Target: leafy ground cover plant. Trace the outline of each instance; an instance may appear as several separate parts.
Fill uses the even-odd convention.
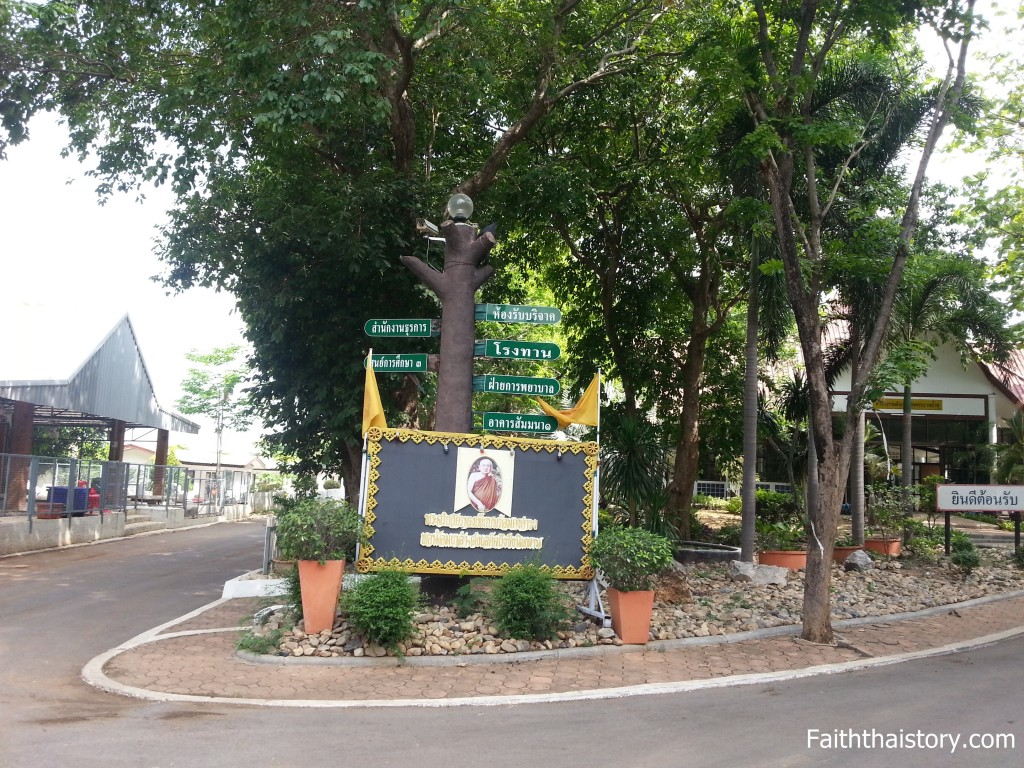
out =
[[[961,570],[965,577],[981,564],[980,554],[972,539],[966,534],[961,531],[952,531],[950,542],[950,561]]]
[[[468,580],[457,588],[454,595],[451,599],[451,603],[460,618],[465,618],[484,609],[488,600],[489,589],[485,589],[485,581],[481,577]]]
[[[498,580],[491,594],[490,606],[499,630],[510,637],[524,639],[549,639],[554,637],[559,630],[567,626],[572,616],[566,596],[557,589],[554,578],[549,571],[534,562],[516,566]]]
[[[409,637],[414,627],[413,618],[420,601],[419,589],[410,580],[406,572],[398,570],[384,570],[359,581],[353,588],[342,594],[342,608],[347,612],[350,624],[369,641],[391,650],[396,650],[399,643]]]
[[[256,654],[272,654],[276,652],[282,635],[282,630],[273,630],[264,634],[257,633],[250,630],[243,633],[236,644],[236,649],[247,651]]]
[[[758,549],[762,551],[798,551],[806,548],[806,530],[804,525],[780,521],[776,522],[769,522],[758,520],[756,524],[756,534]]]

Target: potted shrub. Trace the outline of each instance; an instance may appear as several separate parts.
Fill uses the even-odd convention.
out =
[[[903,530],[905,520],[899,490],[885,485],[876,484],[871,490],[867,512],[868,520],[868,532],[864,548],[890,557],[900,556]]]
[[[654,577],[668,569],[672,562],[673,551],[671,542],[665,537],[640,528],[626,527],[613,527],[599,533],[591,548],[592,564],[601,571],[607,583],[613,630],[625,644],[645,644],[649,637],[651,616],[654,599]]]
[[[277,519],[277,545],[282,558],[298,561],[299,576],[305,631],[311,634],[333,627],[346,559],[355,559],[357,545],[360,540],[362,524],[357,511],[345,501],[306,498],[295,504]]]
[[[762,565],[772,565],[795,570],[806,568],[806,534],[804,525],[795,523],[782,521],[774,522],[756,521],[756,534],[758,545],[758,562]]]

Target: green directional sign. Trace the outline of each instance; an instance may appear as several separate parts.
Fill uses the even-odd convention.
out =
[[[494,304],[476,304],[475,309],[475,319],[479,321],[487,321],[507,323],[546,324],[556,324],[561,321],[562,313],[558,308],[541,306],[533,306]]]
[[[436,336],[440,334],[439,324],[436,320],[424,319],[370,319],[364,325],[364,331],[367,336],[376,337],[425,337]]]
[[[557,344],[546,342],[511,341],[486,339],[475,343],[474,350],[474,355],[478,357],[505,359],[540,360],[557,360],[560,356],[560,349]]]
[[[483,430],[489,431],[525,432],[532,433],[549,433],[558,430],[557,419],[541,414],[518,414],[499,412],[483,412]]]
[[[409,372],[422,373],[427,372],[428,354],[373,354],[373,364],[375,372],[386,373],[405,373]],[[366,359],[364,358],[362,367],[366,368]]]
[[[494,375],[473,376],[473,391],[502,394],[550,397],[556,395],[560,392],[560,385],[557,380],[549,378]]]

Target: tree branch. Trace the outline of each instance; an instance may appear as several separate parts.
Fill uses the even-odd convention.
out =
[[[400,257],[401,262],[423,283],[434,292],[443,303],[446,289],[446,281],[444,273],[438,271],[415,256],[406,256],[404,255]]]

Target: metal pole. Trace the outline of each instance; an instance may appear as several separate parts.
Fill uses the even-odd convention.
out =
[[[1014,552],[1019,554],[1021,545],[1021,535],[1022,513],[1020,510],[1012,512],[1012,516],[1014,521]]]
[[[948,557],[951,551],[951,512],[947,509],[944,513],[944,539],[945,555]]]

